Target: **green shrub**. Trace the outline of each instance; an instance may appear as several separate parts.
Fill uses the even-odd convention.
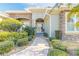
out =
[[[0,29],[6,31],[11,31],[9,32],[13,31],[17,31],[22,25],[23,24],[19,21],[15,19],[9,18],[7,18],[3,20],[0,22]]]
[[[43,33],[45,37],[48,37],[48,34],[44,32],[45,33]]]
[[[55,33],[56,40],[57,39],[61,39],[62,38],[62,34],[60,30],[56,30]]]
[[[25,38],[17,40],[16,45],[19,46],[23,46],[28,44],[28,38]]]
[[[57,47],[56,48],[67,52],[67,47],[61,44]]]
[[[28,35],[28,32],[19,32],[19,38],[22,39],[20,38],[25,38],[26,37],[27,39]]]
[[[28,33],[26,32],[0,32],[0,43],[1,41],[10,40],[15,40],[23,38],[28,37]]]
[[[55,38],[56,37],[49,37],[49,39],[50,41],[55,40],[60,40]]]
[[[11,36],[15,38],[15,39],[19,39],[24,38],[28,36],[28,33],[26,32],[11,32]]]
[[[14,48],[14,43],[11,41],[3,41],[5,42],[0,42],[0,54],[2,54],[6,53],[10,51]]]
[[[10,41],[13,41],[15,46],[16,46],[16,43],[18,39],[15,39],[14,37],[12,38],[7,39]]]
[[[11,38],[8,40],[12,40],[14,42],[15,46],[16,44],[19,39],[23,39],[24,38],[28,39],[28,33],[26,32],[12,32],[11,34]]]
[[[31,35],[28,37],[28,41],[31,41],[33,39],[33,35]]]
[[[55,47],[60,45],[58,44],[61,44],[60,40],[57,40],[55,39],[51,41],[52,46]]]
[[[76,51],[76,55],[79,56],[79,48],[77,48]]]
[[[52,46],[55,48],[65,51],[67,51],[67,47],[62,44],[60,40],[52,40]]]
[[[68,56],[68,53],[64,51],[57,49],[52,49],[54,50],[50,51],[48,55],[51,56]]]
[[[27,27],[23,28],[23,32],[24,31],[28,33],[28,37],[30,35],[35,35],[35,27],[25,26]]]
[[[9,37],[10,39],[10,32],[0,32],[0,42],[3,41],[8,40]]]

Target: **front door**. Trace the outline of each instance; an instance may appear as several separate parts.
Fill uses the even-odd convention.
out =
[[[42,33],[44,29],[43,28],[44,20],[42,18],[38,18],[36,21],[36,32],[38,33]]]
[[[43,23],[44,22],[38,22],[36,25],[36,32],[39,33],[43,33],[44,32]]]
[[[37,23],[36,26],[37,30],[36,28],[37,33],[43,32],[42,31],[41,27],[42,29],[42,24],[41,23]]]

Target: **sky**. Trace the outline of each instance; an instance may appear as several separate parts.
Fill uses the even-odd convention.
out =
[[[24,10],[30,7],[53,7],[54,5],[55,4],[47,3],[0,3],[0,11],[13,10]]]

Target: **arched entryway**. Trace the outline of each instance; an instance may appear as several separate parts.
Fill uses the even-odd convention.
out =
[[[44,26],[43,28],[44,24],[44,20],[42,18],[38,18],[37,20],[36,18],[36,31],[37,33],[41,33],[44,32]]]
[[[31,25],[31,20],[26,18],[18,18],[16,19],[22,22],[23,22],[24,25],[29,26]]]

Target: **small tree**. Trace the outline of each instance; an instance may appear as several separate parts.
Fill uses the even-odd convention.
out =
[[[11,31],[9,32],[13,31],[17,31],[21,26],[23,24],[19,21],[15,19],[9,18],[5,18],[7,19],[2,19],[4,20],[0,21],[0,29],[6,31]]]

